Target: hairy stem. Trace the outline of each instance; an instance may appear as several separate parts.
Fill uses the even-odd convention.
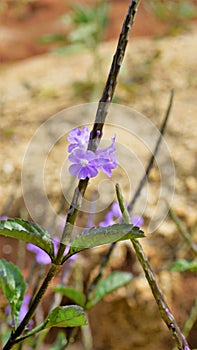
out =
[[[187,341],[185,337],[181,331],[177,323],[164,298],[164,296],[157,282],[152,268],[145,253],[144,252],[142,247],[140,243],[137,239],[132,239],[131,242],[133,246],[137,256],[139,262],[143,270],[152,292],[159,309],[161,317],[166,324],[174,339],[179,350],[190,350]],[[119,186],[117,184],[116,189],[119,204],[125,223],[129,224],[130,222],[129,214],[126,207],[124,203],[123,197]]]

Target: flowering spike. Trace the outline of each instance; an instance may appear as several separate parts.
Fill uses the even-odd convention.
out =
[[[115,154],[116,147],[115,146],[115,140],[116,136],[112,137],[112,142],[110,146],[106,148],[98,148],[95,153],[88,149],[88,144],[90,132],[86,126],[81,129],[77,128],[72,129],[68,136],[68,140],[70,143],[68,150],[70,154],[68,158],[73,164],[69,168],[71,175],[76,176],[80,179],[91,178],[97,175],[99,170],[106,174],[110,177],[112,176],[112,170],[118,165],[118,161]]]

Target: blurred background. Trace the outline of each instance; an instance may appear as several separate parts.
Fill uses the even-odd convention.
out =
[[[0,216],[30,218],[29,214],[24,202],[21,184],[21,172],[25,151],[30,140],[40,125],[50,117],[66,108],[80,104],[99,101],[113,55],[120,30],[129,4],[127,0],[96,1],[32,0],[0,0],[0,212]],[[176,176],[175,191],[172,206],[175,213],[193,240],[197,243],[197,214],[196,209],[197,187],[197,153],[196,146],[197,124],[197,68],[197,0],[185,1],[152,0],[141,2],[131,34],[128,48],[119,79],[113,102],[134,108],[159,127],[166,109],[171,88],[176,92],[171,116],[165,137],[175,166]],[[132,283],[100,302],[88,313],[94,350],[128,350],[135,347],[140,350],[172,350],[173,344],[170,335],[160,319],[157,308],[135,257],[126,244],[121,244],[112,256],[106,273],[116,270],[131,271],[135,277]],[[169,267],[179,259],[189,259],[194,258],[172,218],[168,216],[159,228],[142,243],[169,302],[182,328],[188,316],[197,294],[196,271],[169,271]],[[55,151],[51,153],[45,170],[47,195],[54,208],[64,215],[60,202],[62,191],[59,178],[59,170],[65,155],[65,141],[57,143]],[[101,256],[106,252],[106,246],[81,255],[72,267],[69,283],[75,283],[80,274],[80,286],[86,287],[89,279],[97,273]],[[27,276],[35,255],[13,240],[0,237],[0,256],[19,265]],[[150,187],[148,206],[143,218],[145,222],[143,228],[145,232],[154,212],[161,181],[158,167],[155,165],[151,172],[149,181]],[[69,349],[90,349],[83,339],[90,336],[79,333],[77,335],[77,345],[70,345]],[[197,348],[197,323],[195,319],[189,334],[189,340],[192,348]],[[51,331],[45,341],[44,349],[50,349],[57,336],[57,332]],[[72,116],[67,120],[69,129],[80,123],[80,115],[74,121]],[[3,320],[6,301],[2,297],[0,305],[0,320]],[[79,220],[84,223],[87,218],[81,212]],[[46,301],[42,307],[45,313],[49,305]],[[39,146],[44,148],[44,137]],[[123,190],[128,193],[127,182]],[[148,156],[142,164],[146,167]],[[36,174],[36,162],[33,166]],[[30,184],[30,192],[34,191]]]

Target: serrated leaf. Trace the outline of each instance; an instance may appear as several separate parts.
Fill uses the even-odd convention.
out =
[[[71,243],[69,255],[71,251],[73,253],[89,248],[95,247],[101,245],[119,241],[123,240],[139,238],[144,237],[144,233],[139,228],[134,226],[130,224],[117,224],[106,227],[98,227],[89,229],[82,233],[74,239]]]
[[[170,266],[170,271],[186,271],[197,272],[197,260],[190,261],[183,259],[179,259],[181,260],[178,260]]]
[[[72,300],[77,304],[81,306],[84,306],[86,299],[85,294],[79,291],[73,287],[69,286],[57,285],[53,288],[54,291],[60,293],[65,296]]]
[[[133,279],[133,275],[130,273],[129,273],[117,271],[113,272],[105,278],[98,283],[86,305],[86,309],[89,309],[94,305],[100,300],[107,295],[121,287],[126,285],[127,284]]]
[[[14,321],[14,326],[15,328],[18,324],[19,312],[22,304],[25,292],[26,287],[23,276],[22,275],[19,269],[13,264],[1,258],[0,263],[0,284],[2,288],[4,294],[8,300],[10,305],[12,317]]]
[[[42,228],[38,224],[20,219],[16,218],[18,219],[9,219],[4,221],[0,221],[0,235],[1,235],[18,239],[35,245],[42,249],[53,259],[54,255],[54,247],[50,236],[48,232]]]
[[[79,326],[86,325],[86,320],[83,308],[79,306],[73,305],[69,306],[61,306],[57,307],[53,310],[49,314],[46,321],[44,321],[45,325],[43,329],[47,328],[56,327],[75,327]]]

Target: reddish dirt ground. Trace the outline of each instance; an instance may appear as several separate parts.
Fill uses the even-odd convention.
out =
[[[51,0],[39,0],[30,2],[26,5],[20,5],[13,1],[7,0],[5,9],[0,14],[0,61],[1,63],[19,60],[22,59],[47,52],[51,47],[51,45],[43,45],[38,43],[38,39],[45,34],[65,32],[65,25],[61,24],[59,20],[61,16],[69,11],[71,2],[59,0],[55,1]],[[140,8],[132,34],[134,36],[145,36],[162,35],[167,32],[168,24],[157,19],[145,5],[141,3]],[[117,37],[121,27],[122,22],[128,7],[129,1],[127,0],[110,0],[110,11],[108,28],[105,39],[109,40]],[[92,0],[84,0],[79,3],[92,3]],[[197,1],[193,2],[197,5]]]

